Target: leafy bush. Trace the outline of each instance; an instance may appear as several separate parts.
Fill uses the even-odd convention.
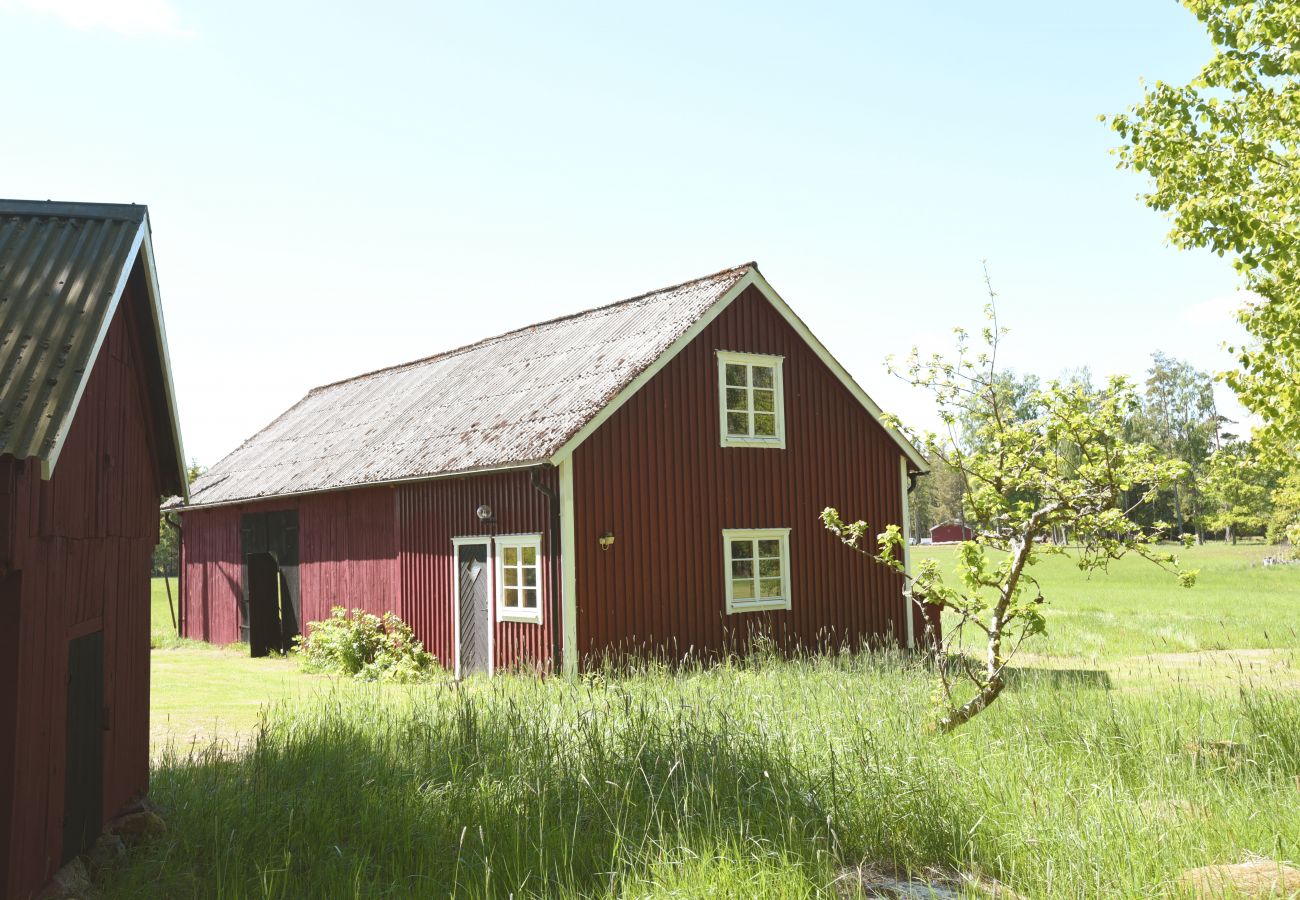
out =
[[[336,605],[327,620],[309,623],[309,636],[296,638],[305,671],[350,675],[360,680],[371,681],[410,682],[424,680],[434,675],[437,659],[425,650],[409,626],[390,611],[380,617],[356,608],[350,612]]]

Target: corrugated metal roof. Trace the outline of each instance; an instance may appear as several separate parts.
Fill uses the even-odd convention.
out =
[[[603,307],[534,325],[435,356],[313,389],[305,398],[209,470],[191,486],[191,505],[204,505],[544,462],[640,373],[645,370],[753,268],[752,263]]]
[[[147,228],[145,206],[76,204],[0,200],[0,452],[20,458],[36,457],[51,466],[69,426],[88,372]]]

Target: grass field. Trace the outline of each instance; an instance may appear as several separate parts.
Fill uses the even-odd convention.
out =
[[[161,638],[153,655],[156,765],[152,791],[172,826],[167,838],[139,850],[102,880],[108,896],[462,896],[772,897],[853,896],[851,872],[860,864],[919,872],[935,867],[994,878],[1028,897],[1143,897],[1175,895],[1174,878],[1187,867],[1249,859],[1300,860],[1300,568],[1257,566],[1263,548],[1205,547],[1191,554],[1202,571],[1200,587],[1186,592],[1155,570],[1127,562],[1091,582],[1055,559],[1040,572],[1053,600],[1049,634],[1031,648],[1028,669],[996,706],[953,737],[940,737],[926,727],[932,683],[922,667],[896,654],[770,659],[675,673],[659,669],[567,680],[502,677],[461,686],[377,687],[302,675],[293,665]]]

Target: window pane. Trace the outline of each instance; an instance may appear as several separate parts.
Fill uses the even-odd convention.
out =
[[[518,560],[517,552],[517,548],[509,546],[503,548],[503,560],[505,565],[510,566],[516,565]]]
[[[753,562],[749,560],[743,561],[734,561],[732,564],[732,575],[734,579],[753,578]]]
[[[766,558],[779,558],[780,554],[780,540],[758,540],[759,556]]]
[[[759,389],[753,389],[753,401],[754,409],[759,412],[774,412],[775,408],[775,391]]]
[[[524,565],[532,566],[536,564],[537,552],[537,548],[533,546],[527,546],[522,548],[522,558]]]
[[[505,567],[503,570],[503,579],[504,585],[513,587],[518,584],[518,569],[511,567]]]
[[[748,540],[732,540],[730,553],[733,560],[752,559],[753,555],[753,542]]]
[[[781,578],[773,579],[761,579],[760,583],[761,587],[761,598],[777,598],[781,597]]]
[[[749,419],[748,414],[743,412],[737,413],[733,412],[729,412],[727,416],[728,432],[731,435],[749,435]]]
[[[527,567],[522,570],[523,576],[523,585],[530,587],[535,587],[537,583],[537,567]]]
[[[747,391],[742,388],[728,388],[726,392],[728,410],[748,411],[748,406]]]
[[[746,579],[744,580],[733,580],[732,584],[733,590],[733,599],[740,600],[754,599],[754,585],[752,580]]]
[[[781,561],[778,559],[761,559],[759,565],[759,574],[763,577],[779,577],[781,574]]]
[[[538,593],[536,589],[523,589],[521,592],[521,607],[534,610],[538,609]]]
[[[504,605],[509,608],[514,608],[518,607],[518,590],[515,588],[506,588],[504,591]]]
[[[776,420],[774,414],[766,413],[756,413],[754,416],[754,434],[757,436],[775,436],[776,432]]]
[[[762,366],[751,366],[754,387],[771,388],[774,386],[774,371],[772,367]]]
[[[733,386],[747,386],[748,382],[747,377],[747,366],[739,364],[726,364],[726,384]]]

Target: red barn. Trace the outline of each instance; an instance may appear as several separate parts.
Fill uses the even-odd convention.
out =
[[[286,646],[304,622],[324,618],[333,604],[398,613],[442,662],[459,673],[519,667],[574,671],[607,652],[653,649],[676,655],[714,653],[760,629],[786,646],[887,640],[910,643],[923,622],[902,594],[902,578],[839,545],[817,520],[827,504],[877,525],[905,522],[909,473],[925,470],[922,455],[882,421],[880,410],[751,264],[318,388],[198,479],[183,515],[184,633],[220,643],[247,640],[255,654]]]
[[[943,543],[952,543],[973,540],[975,536],[974,530],[962,522],[954,522],[950,521],[935,525],[930,530],[931,542],[936,544]]]
[[[146,207],[0,200],[0,623],[0,865],[0,894],[25,898],[98,837],[104,822],[148,787],[150,599],[151,556],[158,534],[157,504],[161,494],[184,492],[183,466]]]

